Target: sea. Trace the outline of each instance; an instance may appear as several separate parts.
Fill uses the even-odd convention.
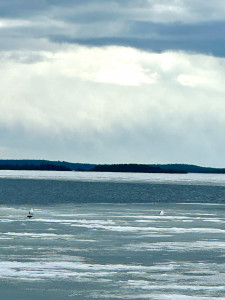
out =
[[[225,299],[225,174],[151,174],[31,171],[0,171],[0,300],[34,300],[47,299],[51,300],[78,299],[157,299],[187,300],[192,299]],[[34,216],[30,219],[26,218],[30,210]]]

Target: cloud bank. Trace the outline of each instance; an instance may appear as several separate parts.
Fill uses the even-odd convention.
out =
[[[225,3],[220,0],[173,0],[169,1],[163,0],[158,1],[152,0],[116,0],[110,1],[96,0],[40,1],[36,2],[25,0],[15,0],[12,7],[11,2],[0,1],[0,34],[1,42],[0,49],[5,50],[17,49],[50,50],[52,43],[67,43],[94,46],[105,46],[109,45],[128,46],[148,51],[163,52],[170,50],[175,51],[180,50],[218,56],[224,56],[225,44],[222,32],[225,24]]]
[[[225,44],[223,33],[225,22],[225,3],[220,0],[131,0],[63,0],[43,0],[37,1],[19,0],[11,1],[0,1],[0,157],[5,158],[37,158],[66,160],[81,162],[106,163],[134,162],[141,163],[192,163],[222,167],[225,162],[223,157],[225,120],[224,116]]]
[[[111,46],[107,47],[88,47],[76,45],[71,46],[63,45],[52,51],[12,51],[2,52],[0,62],[0,130],[2,137],[0,152],[2,157],[31,157],[57,159],[66,159],[74,161],[107,162],[129,162],[150,163],[183,162],[218,165],[223,161],[224,135],[225,122],[224,113],[224,101],[225,59],[199,54],[189,54],[182,52],[166,52],[162,53],[146,52],[128,47]]]

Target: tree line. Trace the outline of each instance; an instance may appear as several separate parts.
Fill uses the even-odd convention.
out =
[[[71,168],[67,167],[67,166],[51,164],[47,163],[43,163],[39,165],[26,164],[22,165],[15,164],[17,165],[4,164],[0,164],[0,170],[34,170],[51,171],[71,171]]]
[[[148,165],[142,164],[113,164],[109,165],[97,165],[90,171],[101,172],[123,172],[142,173],[176,173],[183,174],[187,173],[187,172],[180,170],[166,169],[160,168],[162,167]]]

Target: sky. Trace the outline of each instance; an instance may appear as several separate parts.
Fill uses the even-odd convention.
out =
[[[184,163],[208,166],[225,167],[225,41],[224,37],[225,23],[225,1],[221,0],[62,0],[0,0],[0,159],[46,159],[88,163]]]

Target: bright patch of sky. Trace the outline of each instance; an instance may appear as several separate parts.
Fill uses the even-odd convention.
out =
[[[225,122],[224,84],[225,78],[225,44],[222,32],[225,20],[225,4],[221,1],[200,0],[196,1],[175,0],[171,1],[136,0],[110,1],[93,0],[81,1],[40,1],[16,0],[12,10],[9,2],[0,1],[0,36],[2,42],[0,46],[0,154],[2,158],[37,158],[66,160],[77,162],[115,163],[119,162],[156,163],[191,163],[214,166],[221,166],[225,163],[223,154]]]

